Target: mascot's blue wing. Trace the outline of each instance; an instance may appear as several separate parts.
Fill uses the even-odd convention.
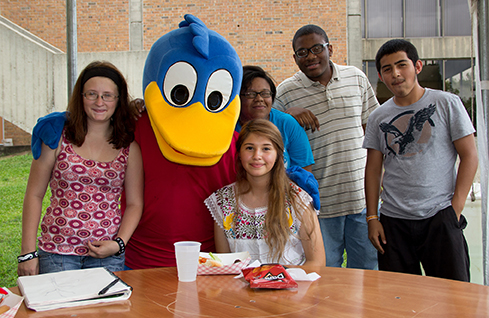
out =
[[[319,188],[318,183],[314,176],[311,172],[307,171],[302,168],[298,166],[292,166],[286,170],[288,177],[311,196],[313,200],[313,205],[316,210],[320,210],[320,203]]]
[[[67,112],[53,112],[43,117],[39,118],[34,128],[33,129],[31,143],[31,148],[34,159],[38,159],[41,155],[42,143],[46,144],[52,149],[56,149],[58,145],[66,120],[66,116]]]

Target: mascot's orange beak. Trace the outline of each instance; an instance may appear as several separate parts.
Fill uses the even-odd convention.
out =
[[[186,165],[201,166],[210,166],[216,164],[229,148],[240,111],[240,100],[237,95],[224,110],[218,113],[208,112],[201,103],[196,103],[180,108],[168,104],[163,97],[156,82],[150,82],[145,91],[144,98],[151,124],[160,149],[165,158],[173,162]]]

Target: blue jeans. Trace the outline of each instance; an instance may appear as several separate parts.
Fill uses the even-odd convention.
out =
[[[359,214],[354,214],[331,218],[320,218],[319,221],[323,238],[324,246],[326,254],[326,266],[337,267],[341,267],[343,260],[343,256],[345,249],[347,256],[347,268],[372,269],[378,269],[377,255],[377,251],[373,246],[368,238],[368,228],[366,220],[366,208]]]
[[[117,256],[114,255],[101,259],[88,256],[66,255],[44,252],[46,251],[38,250],[39,258],[39,274],[71,270],[101,267],[105,267],[112,271],[120,271],[124,270],[124,264],[125,258],[124,254]]]

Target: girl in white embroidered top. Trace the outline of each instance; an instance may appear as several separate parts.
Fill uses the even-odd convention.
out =
[[[252,261],[258,260],[262,263],[276,263],[294,265],[314,265],[325,266],[326,259],[317,215],[312,206],[312,198],[287,177],[283,161],[283,143],[280,132],[274,124],[265,119],[256,119],[248,122],[242,127],[236,147],[238,151],[236,162],[237,178],[236,182],[220,189],[207,198],[205,202],[215,221],[215,234],[216,252],[223,253],[249,251]]]

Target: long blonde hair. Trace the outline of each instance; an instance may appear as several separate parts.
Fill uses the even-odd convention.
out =
[[[285,247],[289,239],[291,232],[289,222],[289,213],[295,212],[295,217],[301,219],[302,213],[298,212],[297,205],[306,208],[302,200],[296,198],[296,194],[293,190],[290,184],[290,180],[287,176],[283,158],[284,144],[280,132],[276,126],[268,120],[262,119],[254,119],[243,125],[236,144],[236,148],[239,153],[244,142],[251,134],[257,134],[269,139],[273,145],[277,153],[276,161],[270,172],[268,205],[268,209],[265,218],[265,241],[269,247],[270,257],[273,261],[278,261],[282,258]],[[242,164],[238,155],[236,158],[236,173],[237,171],[236,184],[237,188],[236,195],[236,205],[239,201],[239,196],[249,192],[251,190],[251,186],[247,179],[247,173]],[[286,203],[290,201],[290,206]]]

